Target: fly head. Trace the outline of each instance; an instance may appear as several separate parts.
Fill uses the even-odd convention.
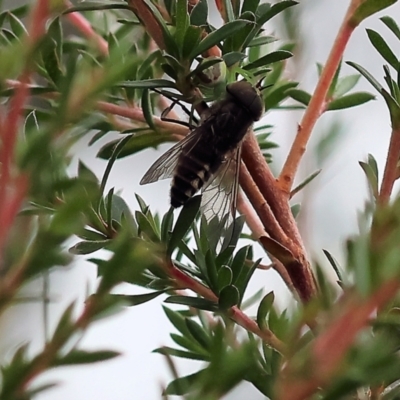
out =
[[[264,106],[261,95],[259,90],[246,81],[239,81],[227,85],[226,90],[228,94],[248,112],[254,121],[258,121],[261,117],[264,110]]]

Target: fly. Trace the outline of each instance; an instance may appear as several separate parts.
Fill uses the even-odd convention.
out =
[[[206,113],[206,116],[200,125],[194,129],[182,140],[165,153],[153,164],[140,181],[141,185],[172,177],[170,194],[172,207],[177,208],[183,205],[198,191],[202,191],[201,210],[207,221],[211,221],[215,216],[221,221],[234,218],[237,200],[239,172],[241,156],[241,144],[248,130],[254,122],[260,120],[264,109],[260,91],[248,82],[244,81],[239,81],[227,85],[225,98],[214,103]]]

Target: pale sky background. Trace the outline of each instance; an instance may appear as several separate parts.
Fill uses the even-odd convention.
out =
[[[168,334],[174,330],[161,309],[162,297],[146,304],[128,309],[120,314],[99,322],[89,330],[80,346],[84,349],[111,349],[123,352],[122,356],[111,361],[87,366],[57,369],[43,375],[35,384],[59,381],[59,386],[36,397],[40,400],[126,400],[135,399],[160,400],[160,388],[171,380],[171,375],[162,356],[150,352],[159,346],[173,344]],[[314,132],[313,142],[317,142],[326,132],[335,117],[341,118],[343,132],[341,141],[313,185],[296,200],[303,201],[302,230],[308,250],[313,249],[312,257],[323,261],[322,249],[328,249],[338,260],[344,260],[343,243],[348,236],[357,232],[357,210],[361,210],[367,197],[366,181],[357,161],[365,161],[368,153],[372,153],[378,161],[382,176],[390,131],[390,121],[383,99],[377,96],[377,100],[357,108],[329,113],[319,121]],[[303,0],[299,6],[303,11],[300,30],[306,39],[305,53],[291,71],[294,78],[300,81],[300,87],[312,92],[317,78],[315,63],[325,61],[348,4],[349,0]],[[142,187],[138,186],[140,179],[152,162],[169,146],[162,146],[158,151],[148,150],[136,156],[118,162],[112,172],[108,186],[118,190],[133,210],[137,209],[134,193],[139,193],[151,206],[152,210],[166,211],[168,207],[169,180]],[[43,342],[41,304],[14,306],[0,322],[1,329],[0,354],[7,357],[23,342],[32,341],[31,350],[33,355]],[[50,280],[51,295],[55,302],[49,307],[53,324],[68,304],[78,298],[78,304],[82,303],[87,287],[94,289],[95,267],[77,258],[70,268],[52,273]],[[400,6],[397,4],[364,22],[354,33],[343,59],[360,63],[383,83],[383,61],[369,42],[365,29],[373,28],[387,38],[400,51],[399,45],[378,17],[387,14],[398,20],[400,15]],[[280,148],[274,152],[275,170],[279,171],[303,112],[277,113],[268,114],[266,121],[276,126],[272,139],[280,144]],[[273,289],[280,307],[286,307],[290,296],[276,273],[259,271],[254,279],[248,293],[253,293],[260,287],[265,286],[265,293]],[[78,149],[79,157],[101,177],[107,163],[94,158],[97,148],[85,149]],[[230,400],[239,399],[258,400],[264,398],[250,385],[243,385],[225,398]],[[311,144],[301,167],[303,176],[307,176],[318,168]],[[200,363],[177,360],[178,370],[182,375],[199,370]],[[35,281],[24,292],[28,294],[40,294],[42,283]],[[373,92],[373,88],[362,78],[355,90]],[[127,293],[143,293],[140,288],[125,286],[122,290]],[[343,66],[342,75],[356,73],[349,66]],[[76,162],[71,170],[76,171]]]

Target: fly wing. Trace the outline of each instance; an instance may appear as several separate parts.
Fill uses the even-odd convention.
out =
[[[198,141],[201,135],[201,131],[198,127],[192,131],[183,139],[176,144],[170,149],[161,156],[150,168],[145,174],[141,180],[139,185],[142,185],[173,177],[173,174],[177,164],[179,157],[182,152],[189,152]]]
[[[224,228],[230,225],[234,220],[237,202],[239,172],[241,156],[241,146],[239,146],[226,160],[217,171],[206,186],[202,190],[201,210],[208,223],[216,217],[220,227]]]

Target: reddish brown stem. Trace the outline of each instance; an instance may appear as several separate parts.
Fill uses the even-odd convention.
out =
[[[307,144],[313,129],[318,119],[325,110],[327,94],[348,42],[355,27],[351,19],[354,11],[354,4],[351,4],[340,28],[326,63],[323,69],[317,85],[306,111],[298,128],[298,130],[278,180],[278,187],[289,197],[290,193],[299,164],[304,153],[305,153]]]
[[[108,44],[106,40],[96,33],[91,25],[84,16],[77,12],[65,14],[65,18],[67,18],[71,24],[77,28],[85,37],[94,42],[99,50],[104,56],[108,56]],[[67,7],[73,7],[72,3],[68,1],[64,1]]]
[[[243,170],[241,183],[248,197],[264,225],[265,229],[276,243],[266,239],[260,241],[266,249],[282,262],[290,278],[287,282],[292,282],[301,300],[306,302],[316,295],[317,290],[314,277],[310,268],[297,226],[290,209],[287,197],[276,187],[276,182],[260,150],[254,134],[249,134],[244,142],[242,152],[243,160],[255,184],[253,186]],[[279,252],[274,252],[274,248]]]
[[[158,21],[157,21],[149,7],[143,0],[129,0],[129,4],[136,15],[142,23],[148,33],[153,39],[161,50],[165,50],[165,45],[163,33]]]
[[[141,108],[137,107],[126,107],[102,101],[98,101],[96,104],[97,109],[103,112],[121,116],[127,118],[131,119],[135,121],[146,123],[146,120],[144,116]],[[164,121],[159,118],[154,116],[153,119],[154,123],[157,127],[166,131],[172,132],[177,136],[176,139],[179,140],[186,136],[189,130],[188,128],[183,126],[179,124]]]
[[[354,298],[342,307],[343,311],[315,341],[312,347],[310,364],[313,366],[311,375],[302,373],[296,370],[298,364],[294,361],[292,364],[290,361],[282,375],[282,379],[278,386],[278,400],[302,400],[309,399],[312,394],[320,387],[332,382],[332,379],[339,369],[342,361],[350,347],[352,346],[357,335],[360,331],[368,325],[372,313],[376,310],[381,308],[391,300],[398,292],[400,288],[400,281],[397,279],[392,279],[383,284],[372,296],[365,300],[358,298]]]
[[[255,321],[251,319],[238,308],[235,306],[228,311],[228,315],[239,325],[248,331],[253,333],[262,339],[268,344],[283,354],[286,352],[285,346],[273,333],[273,332],[267,329],[261,330]],[[183,287],[191,290],[205,298],[214,302],[218,303],[218,297],[208,288],[199,282],[189,276],[174,266],[171,261],[167,265],[167,272]]]
[[[380,190],[378,201],[380,205],[385,205],[388,203],[393,189],[394,183],[398,177],[398,165],[400,157],[400,129],[392,131],[384,173]]]

